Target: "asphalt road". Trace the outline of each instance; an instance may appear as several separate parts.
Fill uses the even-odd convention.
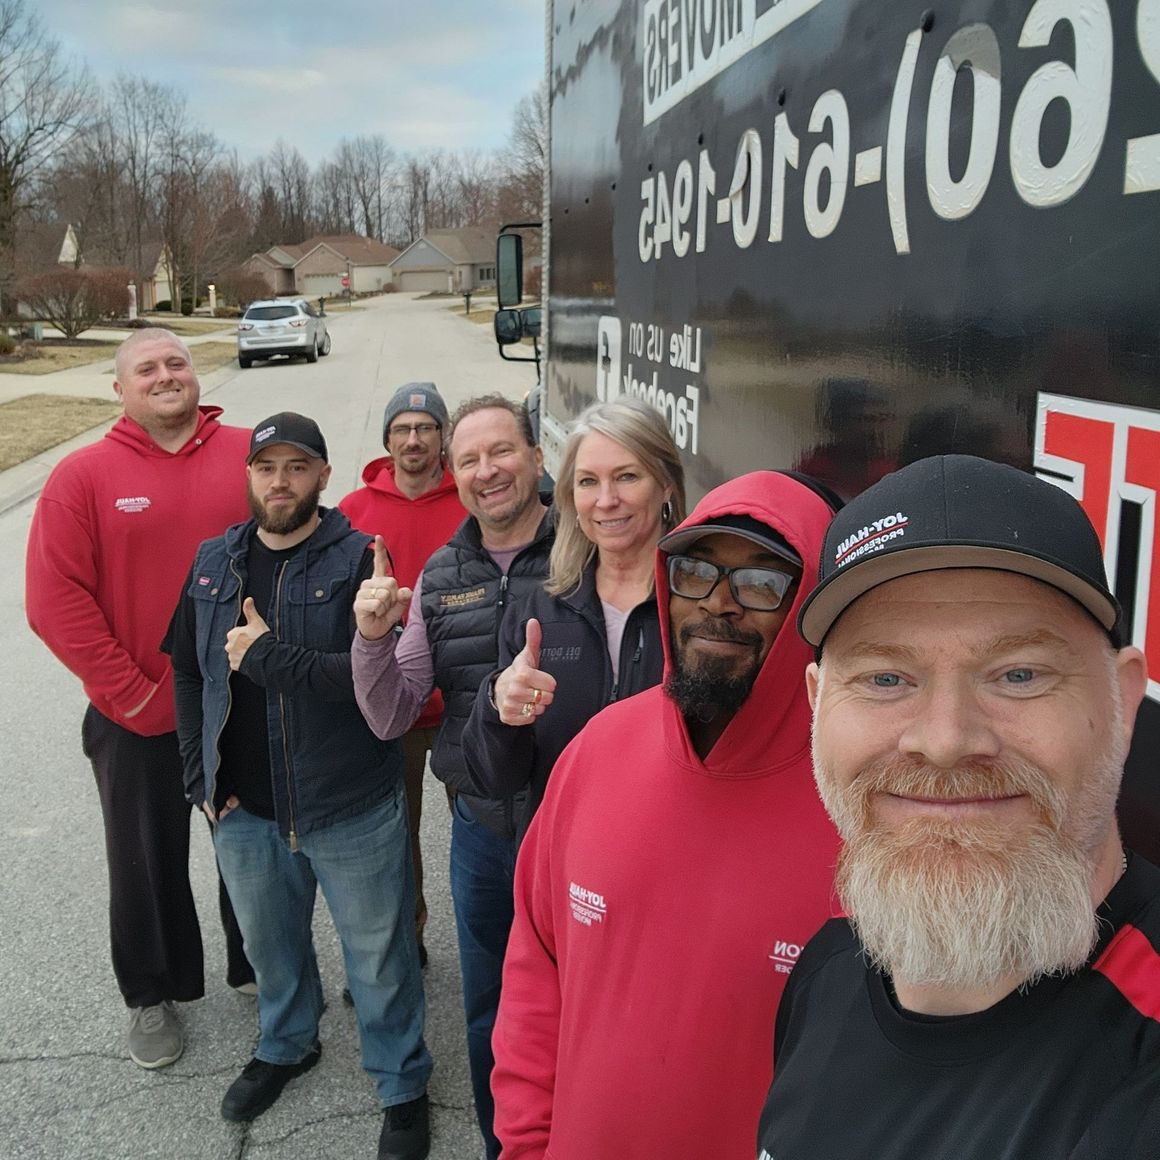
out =
[[[231,991],[224,981],[224,947],[217,917],[212,848],[204,821],[193,818],[191,869],[206,942],[207,995],[180,1008],[188,1034],[185,1055],[174,1066],[148,1073],[132,1064],[124,1051],[127,1015],[109,968],[103,842],[95,786],[78,741],[85,701],[79,684],[28,631],[23,610],[23,555],[34,501],[28,497],[30,472],[49,467],[57,452],[26,469],[0,474],[0,713],[0,849],[4,851],[0,911],[0,1154],[5,1158],[220,1160],[374,1156],[381,1119],[370,1081],[360,1068],[354,1014],[341,1003],[342,954],[320,897],[315,938],[329,1006],[322,1023],[323,1057],[318,1067],[289,1087],[277,1105],[250,1126],[229,1125],[219,1117],[220,1096],[252,1052],[257,1033],[254,1001]],[[324,501],[335,502],[356,484],[363,463],[380,453],[381,412],[393,389],[407,380],[435,380],[451,408],[468,396],[495,389],[517,399],[535,383],[532,368],[499,360],[489,330],[450,316],[446,300],[423,301],[397,295],[374,300],[363,310],[330,314],[333,353],[315,365],[276,363],[217,371],[203,383],[203,400],[224,406],[226,421],[248,426],[281,409],[298,410],[319,420],[336,469]],[[441,787],[429,776],[422,822],[428,905],[427,1033],[436,1067],[430,1089],[433,1111],[433,1160],[473,1160],[481,1154],[468,1085],[453,918],[447,880],[449,817]],[[111,376],[93,374],[90,389],[111,392]],[[50,385],[28,379],[29,392]]]

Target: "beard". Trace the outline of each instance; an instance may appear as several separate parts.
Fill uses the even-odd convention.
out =
[[[1027,984],[1042,976],[1077,971],[1087,960],[1099,933],[1091,891],[1099,853],[1112,819],[1125,753],[1112,752],[1068,798],[1037,766],[1022,761],[992,762],[941,770],[903,759],[884,761],[862,770],[847,787],[839,787],[815,748],[815,767],[821,796],[845,841],[837,867],[836,890],[871,961],[894,978],[918,987],[992,987],[1014,977]],[[941,817],[917,817],[889,824],[874,819],[873,800],[882,793],[941,798],[1029,795],[1036,817],[1022,827]]]
[[[286,535],[295,532],[304,526],[311,520],[318,508],[322,489],[320,481],[309,493],[291,507],[270,511],[254,493],[252,485],[248,486],[248,500],[251,513],[260,529],[271,534]]]
[[[664,691],[688,720],[707,724],[723,713],[735,714],[748,697],[761,667],[759,652],[764,640],[757,634],[740,632],[729,621],[718,618],[708,618],[695,624],[687,624],[680,628],[678,646],[674,651],[673,671],[664,685]],[[724,657],[704,657],[697,664],[690,663],[690,643],[694,635],[753,646],[753,660],[738,670],[736,659]]]

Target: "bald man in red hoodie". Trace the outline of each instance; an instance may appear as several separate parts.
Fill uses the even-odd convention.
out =
[[[172,1064],[182,1053],[185,1038],[174,1004],[199,999],[204,993],[202,940],[188,874],[190,823],[177,740],[172,669],[160,646],[198,544],[247,516],[245,464],[249,431],[220,424],[221,407],[199,406],[200,386],[186,343],[166,329],[148,328],[136,331],[117,349],[113,387],[125,412],[105,436],[63,458],[47,480],[33,516],[26,559],[26,611],[31,628],[82,682],[89,703],[82,730],[83,750],[92,763],[103,814],[109,881],[110,936],[114,973],[130,1015],[128,1051],[135,1064],[150,1069]],[[253,991],[253,976],[223,890],[222,915],[227,933],[230,984]]]
[[[442,437],[447,419],[447,407],[433,382],[410,382],[398,388],[385,409],[382,441],[388,454],[371,461],[361,473],[365,485],[345,497],[338,505],[356,530],[383,537],[390,552],[400,586],[412,588],[432,552],[446,544],[467,514],[460,500],[452,474],[446,468]],[[423,869],[419,835],[424,770],[442,715],[442,696],[436,689],[413,727],[404,736],[404,770],[416,891],[416,929],[423,966],[428,957],[422,940],[428,911],[423,892]]]

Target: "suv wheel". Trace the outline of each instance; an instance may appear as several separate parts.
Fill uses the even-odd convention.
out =
[[[331,350],[331,337],[328,331],[324,337],[323,343],[319,350],[320,355],[325,356],[329,354]]]
[[[319,350],[316,340],[307,351],[305,357],[307,363],[317,363],[319,356]]]
[[[247,369],[251,367],[252,363],[251,357],[239,354],[238,359],[240,369]]]

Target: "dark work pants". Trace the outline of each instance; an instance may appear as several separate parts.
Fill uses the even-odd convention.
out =
[[[494,1063],[491,1040],[500,997],[503,961],[514,916],[514,890],[515,840],[501,837],[475,818],[460,795],[452,808],[452,831],[450,855],[450,883],[455,914],[462,980],[469,1068],[477,1118],[484,1141],[487,1160],[498,1160],[501,1148],[494,1131],[494,1102],[489,1084]]]
[[[204,995],[202,940],[188,874],[190,807],[184,796],[182,766],[175,733],[143,738],[115,724],[90,705],[82,726],[82,746],[94,770],[103,815],[109,880],[110,938],[113,970],[128,1007],[151,1006],[166,1000],[189,1001]],[[219,878],[219,900],[229,947],[231,983],[244,982],[253,977],[241,949],[241,936]]]

